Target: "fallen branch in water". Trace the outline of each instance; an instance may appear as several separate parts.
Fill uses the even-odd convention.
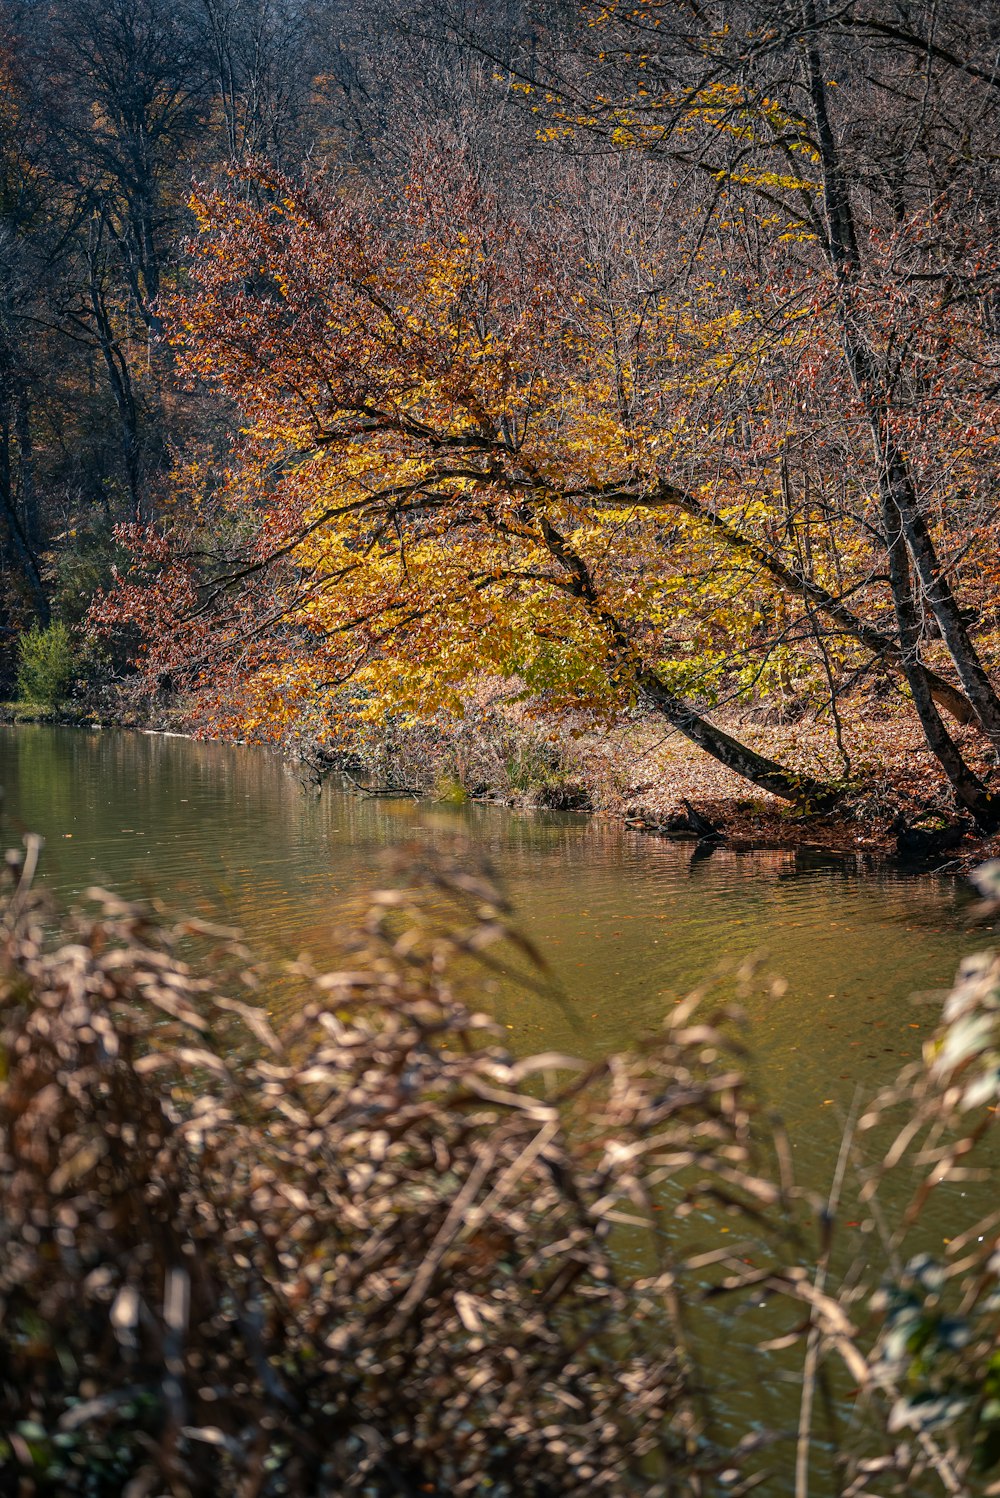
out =
[[[390,784],[385,784],[378,786],[366,786],[357,780],[351,772],[343,768],[340,773],[358,793],[367,798],[390,797],[407,797],[413,799],[422,799],[424,794],[421,789],[409,786],[397,786]]]

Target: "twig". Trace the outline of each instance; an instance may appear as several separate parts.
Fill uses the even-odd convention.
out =
[[[803,1387],[796,1445],[795,1498],[808,1498],[809,1457],[815,1390],[819,1357],[820,1332],[814,1316],[810,1323],[803,1373]],[[853,1140],[861,1089],[857,1088],[843,1133],[838,1158],[823,1220],[824,1242],[818,1263],[814,1283],[817,1294],[824,1295],[832,1244],[833,1225]]]
[[[399,796],[407,796],[413,799],[421,799],[422,791],[414,787],[385,785],[373,787],[363,786],[347,769],[342,769],[341,773],[360,794],[369,798]]]

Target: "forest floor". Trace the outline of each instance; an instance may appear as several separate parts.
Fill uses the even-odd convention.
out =
[[[872,713],[870,704],[865,712],[842,720],[843,758],[827,723],[802,720],[792,723],[771,722],[767,714],[752,711],[715,717],[716,722],[754,749],[781,762],[849,787],[837,808],[826,815],[804,812],[750,785],[658,721],[645,718],[577,739],[570,753],[594,805],[623,815],[630,823],[670,835],[683,834],[689,803],[700,817],[717,827],[731,846],[810,847],[845,854],[881,856],[898,853],[898,813],[908,827],[926,830],[930,842],[916,854],[938,864],[964,868],[1000,854],[1000,838],[986,839],[970,828],[965,837],[944,777],[926,747],[918,725],[897,712]],[[992,767],[1000,788],[1000,769],[979,763],[980,774],[988,776]],[[934,835],[940,832],[947,848],[933,847]]]
[[[958,817],[948,787],[906,703],[859,701],[841,711],[838,736],[828,717],[801,716],[784,722],[772,706],[711,714],[713,721],[753,748],[791,768],[846,788],[836,810],[823,816],[787,805],[727,770],[654,715],[631,713],[610,724],[552,717],[484,683],[462,719],[431,725],[410,724],[352,734],[343,743],[372,788],[402,786],[447,800],[479,799],[568,810],[588,810],[625,818],[630,824],[667,836],[691,836],[691,812],[717,828],[731,847],[810,847],[859,857],[897,855],[939,866],[970,867],[1000,853],[1000,838],[984,839]],[[1000,766],[983,759],[975,742],[956,726],[954,735],[981,777],[1000,783]],[[304,741],[300,749],[307,764],[318,746],[320,765],[325,747]],[[899,843],[900,820],[909,831]]]

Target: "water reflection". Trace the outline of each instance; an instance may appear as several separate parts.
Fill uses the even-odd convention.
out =
[[[599,818],[367,800],[328,787],[318,798],[277,757],[258,751],[149,735],[32,728],[0,728],[0,783],[7,791],[1,831],[7,843],[34,829],[46,836],[45,877],[59,895],[71,898],[92,882],[159,897],[174,907],[241,925],[261,954],[277,957],[308,949],[322,962],[343,905],[372,885],[386,847],[461,837],[499,872],[525,926],[565,986],[567,1003],[501,986],[489,1000],[515,1048],[595,1052],[626,1047],[694,986],[714,980],[720,997],[740,992],[750,1020],[760,1091],[784,1115],[799,1179],[821,1191],[829,1185],[845,1112],[858,1087],[869,1093],[917,1051],[936,1013],[914,1001],[914,993],[945,987],[970,939],[963,927],[964,892],[958,882],[857,875],[839,861],[791,851],[738,854],[722,848],[703,858]],[[801,1348],[762,1362],[754,1343],[794,1323],[798,1313],[764,1310],[752,1301],[734,1318],[728,1305],[697,1328],[734,1430],[796,1427]],[[974,1204],[954,1197],[936,1196],[925,1219],[927,1246],[935,1250]],[[699,1250],[722,1246],[733,1220],[707,1211],[689,1220],[684,1231]],[[845,1260],[870,1248],[846,1222],[837,1241]],[[737,970],[754,953],[761,959],[757,974],[741,982]],[[782,1446],[775,1466],[790,1470],[789,1447]]]
[[[0,782],[5,788],[4,834],[8,842],[30,828],[46,836],[45,876],[59,894],[71,896],[93,882],[160,896],[173,906],[242,926],[265,956],[289,955],[308,948],[322,961],[342,905],[371,885],[386,846],[461,836],[498,870],[525,926],[567,987],[567,1008],[533,994],[499,991],[494,1000],[497,1015],[518,1050],[554,1047],[590,1053],[628,1046],[693,986],[716,978],[721,995],[737,991],[736,971],[749,955],[759,955],[763,968],[743,994],[761,1064],[762,1087],[787,1120],[805,1174],[823,1178],[847,1103],[858,1083],[871,1088],[914,1054],[934,1014],[914,1003],[913,994],[946,986],[968,941],[960,916],[966,894],[955,882],[857,876],[835,860],[790,851],[738,854],[719,848],[710,858],[693,859],[690,845],[671,845],[598,818],[366,799],[328,787],[317,797],[276,755],[164,736],[26,726],[0,729]]]

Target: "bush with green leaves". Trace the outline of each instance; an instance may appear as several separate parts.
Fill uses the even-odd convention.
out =
[[[35,624],[18,641],[17,687],[20,700],[49,709],[57,708],[65,699],[73,683],[76,669],[74,644],[68,626],[59,619],[46,626]]]

